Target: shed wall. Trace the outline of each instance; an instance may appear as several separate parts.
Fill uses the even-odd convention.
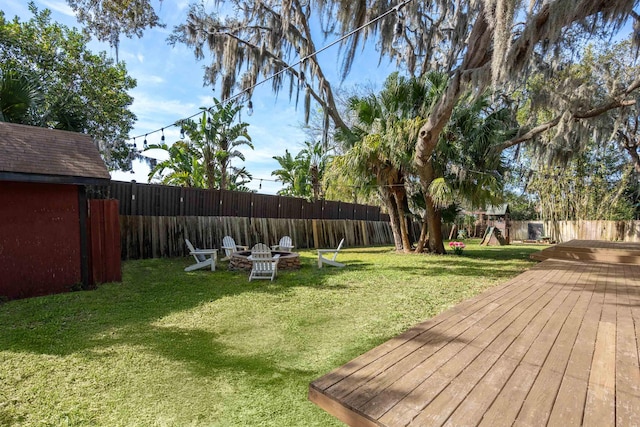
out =
[[[0,182],[0,297],[6,297],[10,299],[36,296],[68,291],[72,287],[81,282],[80,257],[80,233],[78,199],[78,188],[73,185],[44,184],[9,182]]]

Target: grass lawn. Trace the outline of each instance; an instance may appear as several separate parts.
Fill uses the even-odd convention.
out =
[[[337,258],[348,265],[343,269],[315,267],[315,251],[301,251],[303,269],[293,272],[281,271],[276,282],[248,281],[248,273],[226,271],[226,263],[219,263],[217,272],[202,270],[186,274],[182,268],[192,263],[192,258],[142,260],[123,263],[123,283],[102,285],[96,290],[14,301],[0,305],[0,425],[35,426],[336,426],[342,424],[306,400],[309,382],[422,321],[494,285],[503,283],[533,264],[527,257],[541,246],[480,247],[477,241],[470,241],[462,256],[402,255],[393,253],[390,247],[347,248]]]

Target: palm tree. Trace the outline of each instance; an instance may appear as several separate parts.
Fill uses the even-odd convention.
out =
[[[379,195],[386,207],[391,219],[391,224],[397,249],[409,252],[411,248],[407,218],[408,212],[408,199],[405,184],[412,171],[412,159],[414,142],[417,131],[422,124],[421,113],[429,104],[433,98],[434,89],[440,81],[440,75],[433,74],[422,80],[403,77],[394,72],[386,80],[381,92],[363,97],[352,97],[348,102],[348,109],[354,115],[355,123],[350,132],[342,135],[343,145],[352,147],[333,165],[341,171],[337,174],[348,177],[353,181],[362,185],[375,185]]]
[[[248,172],[245,167],[239,168],[232,167],[232,172],[229,177],[229,190],[247,192],[255,192],[255,190],[252,190],[245,186],[249,183],[253,180],[252,174]]]
[[[314,143],[308,141],[304,141],[304,148],[298,153],[297,158],[301,159],[303,164],[308,164],[309,183],[311,187],[313,195],[313,200],[318,200],[323,197],[321,184],[327,164],[331,157],[327,152],[322,141],[317,141]]]
[[[299,154],[295,157],[286,149],[284,156],[272,156],[279,163],[280,168],[273,171],[271,175],[276,177],[276,181],[283,183],[284,188],[278,191],[278,194],[293,197],[302,197],[309,198],[311,195],[311,191],[309,175],[309,171],[310,163],[308,158],[305,158]]]
[[[206,186],[203,164],[200,160],[200,153],[193,149],[189,143],[184,141],[178,141],[170,146],[166,144],[153,144],[148,146],[148,150],[155,149],[161,149],[168,153],[169,159],[157,163],[150,171],[148,177],[150,181],[157,176],[162,184],[189,187],[205,188]],[[166,169],[168,173],[163,175]]]
[[[31,113],[33,108],[44,100],[37,84],[13,70],[0,70],[0,121],[24,124],[35,124],[33,115]]]
[[[510,111],[505,108],[492,110],[487,96],[477,97],[468,94],[456,105],[449,122],[442,132],[429,164],[425,165],[430,172],[428,177],[422,176],[422,184],[426,186],[425,197],[426,204],[422,231],[416,250],[420,251],[427,246],[431,252],[444,253],[444,247],[442,239],[442,210],[453,203],[462,203],[475,207],[483,207],[487,204],[499,201],[503,189],[505,168],[500,150],[494,149],[508,137],[508,130],[511,123]]]
[[[286,149],[284,156],[272,156],[280,164],[280,168],[270,174],[277,177],[276,181],[282,182],[285,186],[278,194],[296,197],[303,197],[309,199],[318,200],[322,198],[322,180],[330,157],[327,153],[321,141],[313,142],[305,141],[302,148],[295,157]]]
[[[178,123],[184,133],[187,137],[187,143],[189,146],[189,152],[195,156],[202,165],[204,180],[203,188],[216,188],[217,179],[215,158],[214,154],[216,149],[208,119],[207,111],[203,111],[202,115],[198,121],[190,120],[183,120]]]
[[[204,169],[205,183],[205,188],[212,188],[229,189],[232,184],[231,176],[237,176],[243,170],[231,165],[233,159],[245,160],[244,154],[236,148],[242,144],[254,149],[247,131],[248,123],[241,122],[234,124],[235,117],[242,107],[232,102],[223,103],[214,98],[215,107],[201,108],[203,112],[199,121],[183,120],[177,123],[188,137],[192,152],[197,152]]]
[[[244,144],[254,150],[249,134],[247,131],[248,123],[240,122],[233,124],[233,121],[243,107],[234,102],[221,103],[214,98],[215,106],[209,109],[210,127],[210,136],[214,142],[216,147],[214,157],[219,167],[220,181],[220,189],[228,189],[229,185],[229,172],[237,173],[238,169],[230,165],[233,159],[245,160],[245,155],[236,148]]]

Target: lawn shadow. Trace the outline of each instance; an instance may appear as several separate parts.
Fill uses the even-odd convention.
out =
[[[114,341],[95,338],[109,336],[114,331],[133,330],[151,323],[170,314],[183,311],[224,298],[232,297],[246,293],[262,293],[285,296],[299,286],[321,290],[334,290],[347,287],[334,282],[327,284],[327,279],[338,272],[323,271],[319,274],[312,272],[318,268],[304,262],[300,271],[283,271],[275,281],[248,281],[248,272],[236,271],[227,271],[224,264],[218,266],[215,272],[203,270],[186,273],[182,270],[190,263],[187,258],[130,261],[124,264],[123,283],[102,284],[95,290],[52,295],[8,302],[0,305],[0,324],[5,325],[0,336],[0,350],[33,352],[38,354],[65,355],[84,350],[110,346]]]
[[[109,337],[113,331],[126,331],[149,327],[152,323],[173,313],[184,311],[224,298],[233,297],[247,293],[261,293],[285,297],[299,288],[308,288],[320,291],[332,291],[350,288],[354,274],[369,272],[373,275],[398,271],[412,275],[437,275],[454,274],[468,276],[487,275],[487,260],[496,268],[493,273],[496,277],[511,276],[514,270],[504,271],[508,257],[498,251],[472,250],[460,257],[442,256],[437,259],[437,264],[431,262],[415,266],[396,265],[394,260],[384,261],[382,269],[377,268],[377,263],[359,258],[360,254],[390,254],[395,257],[390,247],[347,249],[340,261],[346,264],[345,268],[326,267],[318,270],[313,251],[301,251],[301,270],[281,271],[275,282],[263,281],[248,281],[248,272],[228,272],[224,263],[219,264],[215,272],[202,270],[186,273],[182,270],[191,262],[189,258],[156,259],[124,262],[122,283],[104,284],[93,290],[13,301],[0,305],[0,324],[4,325],[0,340],[0,350],[33,352],[40,354],[65,355],[80,351],[113,345],[113,341],[100,337]],[[523,248],[515,252],[515,257],[524,257],[537,249]],[[345,274],[351,278],[342,283],[335,278]]]

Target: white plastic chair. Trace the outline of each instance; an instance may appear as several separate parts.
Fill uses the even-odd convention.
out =
[[[294,247],[292,240],[290,236],[283,236],[280,240],[278,245],[271,246],[271,249],[275,251],[276,250],[280,250],[288,252],[292,252],[291,251]]]
[[[336,258],[344,242],[344,237],[338,245],[337,249],[318,249],[318,268],[322,268],[323,264],[326,264],[341,268],[346,266],[345,265],[336,261]],[[334,255],[330,258],[326,258],[322,256],[325,254],[332,254]]]
[[[221,248],[225,251],[225,257],[220,260],[225,261],[229,260],[231,254],[235,252],[244,251],[248,250],[248,246],[241,245],[237,245],[232,237],[226,235],[223,239],[223,243]]]
[[[217,256],[217,249],[199,249],[195,248],[189,240],[185,239],[186,244],[190,252],[189,253],[193,256],[196,261],[196,264],[191,265],[185,268],[184,271],[191,271],[196,270],[201,268],[210,267],[211,271],[215,271],[215,267]]]
[[[280,254],[272,255],[270,248],[262,243],[257,243],[251,250],[251,254],[248,258],[252,263],[252,269],[249,278],[249,282],[253,279],[269,279],[272,281],[277,275],[277,267],[280,256]]]

